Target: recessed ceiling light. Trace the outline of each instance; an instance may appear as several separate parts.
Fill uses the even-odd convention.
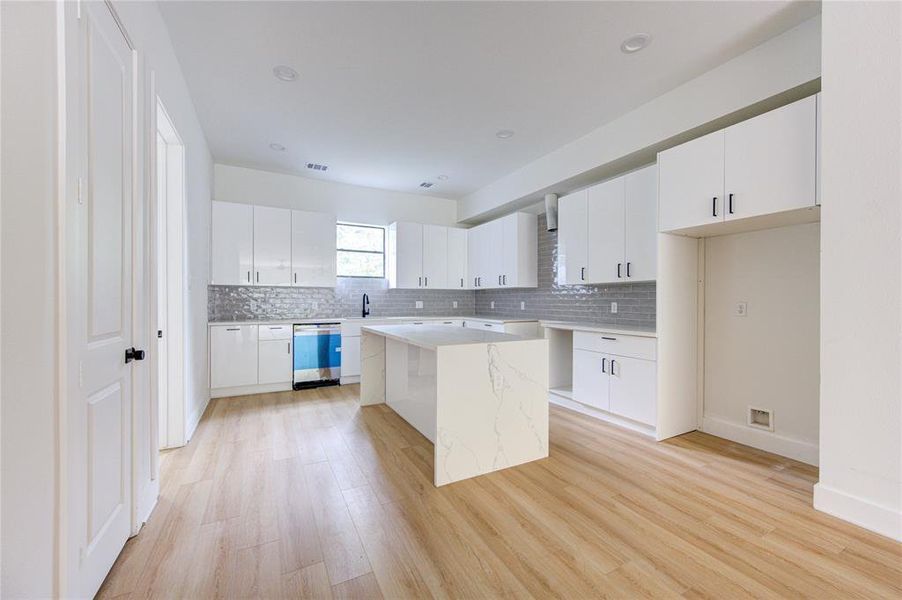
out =
[[[449,179],[450,178],[446,175],[438,175],[437,178],[439,180],[444,181]]]
[[[651,40],[651,35],[644,33],[637,33],[624,40],[621,46],[621,51],[628,54],[637,52],[648,46]]]
[[[277,151],[285,151],[286,149],[287,148],[283,145],[278,143],[271,143],[269,146],[272,150]]]
[[[283,65],[279,65],[273,68],[273,73],[276,78],[280,80],[288,82],[294,81],[298,78],[298,73],[293,68]]]
[[[503,129],[496,132],[496,137],[503,139],[508,139],[514,136],[515,132],[511,130],[507,129]]]

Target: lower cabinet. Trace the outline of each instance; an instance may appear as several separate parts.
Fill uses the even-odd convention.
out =
[[[639,356],[627,356],[578,347],[573,348],[573,399],[585,405],[654,427],[656,423],[657,389],[656,361],[649,359],[646,348],[647,344],[654,344],[654,340],[624,336],[613,337],[592,333],[583,333],[574,339],[577,344],[583,343],[591,348],[611,346],[616,342],[618,348],[626,351],[635,350]],[[600,344],[595,343],[596,335]]]
[[[223,325],[210,327],[211,377],[211,388],[235,387],[258,384],[258,325]]]
[[[360,336],[348,336],[342,335],[341,342],[341,377],[354,377],[359,376],[361,371],[360,360]]]
[[[291,339],[284,340],[263,340],[259,341],[258,364],[258,384],[290,383],[292,379],[292,356]]]

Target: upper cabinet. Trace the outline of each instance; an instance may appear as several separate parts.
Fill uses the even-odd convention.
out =
[[[287,286],[291,284],[292,228],[291,210],[259,206],[253,206],[254,218],[253,224],[254,236],[254,284],[272,286]]]
[[[446,263],[447,275],[447,289],[469,289],[472,287],[468,282],[468,267],[467,263],[468,257],[468,230],[457,228],[447,228],[447,259]]]
[[[388,231],[388,271],[389,287],[404,289],[446,289],[448,285],[448,227],[405,222],[395,222],[390,225]]]
[[[328,214],[214,201],[212,205],[211,283],[217,285],[245,285],[335,287],[336,266],[336,218]]]
[[[769,215],[812,207],[817,204],[817,97],[812,96],[662,152],[658,154],[660,231],[677,231],[719,223]]]
[[[320,287],[334,287],[336,276],[336,219],[334,215],[321,213],[291,210],[291,253],[292,277],[291,284],[295,286]]]
[[[211,263],[211,283],[218,285],[252,285],[253,278],[253,206],[247,205],[213,201],[212,206]]]
[[[656,279],[657,235],[656,226],[657,186],[655,165],[628,174],[606,181],[579,192],[562,197],[559,202],[558,252],[559,282],[563,284],[595,284]]]
[[[514,288],[537,287],[537,215],[525,213],[515,213],[478,226],[469,230],[468,249],[469,280],[474,289]]]
[[[424,286],[429,289],[444,289],[449,287],[447,275],[448,271],[448,227],[427,224],[423,226],[423,240],[422,267]]]

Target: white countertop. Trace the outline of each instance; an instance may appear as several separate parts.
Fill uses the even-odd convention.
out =
[[[546,328],[579,331],[593,332],[656,338],[657,336],[655,328],[651,327],[634,327],[622,325],[608,325],[593,323],[570,322],[564,321],[552,321],[540,320],[539,325]]]
[[[364,332],[371,333],[430,350],[435,350],[439,347],[476,344],[514,342],[533,339],[527,337],[478,329],[449,327],[438,325],[378,325],[376,326],[365,326],[360,329]]]
[[[283,319],[238,320],[232,321],[209,321],[208,326],[230,325],[234,326],[247,325],[283,325],[317,323],[329,323],[336,322],[341,323],[350,322],[361,325],[367,322],[401,322],[424,321],[422,322],[457,320],[469,320],[501,324],[520,322],[536,322],[538,319],[495,318],[472,315],[465,316],[429,316],[421,317],[417,316],[389,317],[371,316],[366,318],[360,317],[327,317]]]

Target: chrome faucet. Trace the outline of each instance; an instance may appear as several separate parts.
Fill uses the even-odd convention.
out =
[[[369,305],[369,301],[368,294],[364,293],[362,299],[362,317],[365,318],[370,314]]]

